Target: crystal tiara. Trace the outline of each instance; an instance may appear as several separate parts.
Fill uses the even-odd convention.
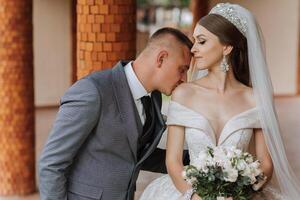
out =
[[[235,9],[234,5],[233,5],[229,3],[220,3],[213,7],[209,14],[215,14],[219,15],[223,17],[229,21],[245,36],[246,36],[247,25],[246,21],[239,17],[237,12]]]

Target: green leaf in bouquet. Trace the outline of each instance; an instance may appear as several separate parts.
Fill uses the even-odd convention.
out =
[[[215,181],[215,176],[212,174],[211,173],[208,177],[208,179],[210,182]]]
[[[212,147],[207,147],[208,151],[207,149],[207,152],[211,157],[214,157],[214,151]]]
[[[251,179],[248,177],[242,176],[241,179],[242,184],[245,185],[250,185],[251,183]]]
[[[218,169],[215,173],[215,176],[222,181],[226,180],[223,178],[228,175],[226,172],[226,174],[223,172],[221,167],[218,167]]]
[[[194,177],[198,175],[199,173],[199,172],[196,167],[192,165],[188,165],[187,167],[186,165],[184,170],[186,171],[186,176],[190,178],[190,177]]]

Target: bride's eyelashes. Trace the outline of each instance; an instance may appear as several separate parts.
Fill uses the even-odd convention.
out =
[[[198,41],[199,44],[204,45],[206,41],[207,40],[202,40]]]

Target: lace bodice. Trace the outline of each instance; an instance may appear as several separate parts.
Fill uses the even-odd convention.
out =
[[[200,151],[204,150],[208,146],[224,145],[229,146],[234,146],[244,151],[247,151],[253,132],[253,128],[260,128],[260,125],[258,115],[258,109],[254,108],[250,109],[236,115],[229,120],[225,125],[222,131],[221,131],[219,140],[217,141],[214,131],[208,120],[201,114],[174,101],[170,101],[169,107],[167,125],[179,125],[185,127],[185,138],[188,148],[190,156],[191,164],[193,164],[193,161]]]

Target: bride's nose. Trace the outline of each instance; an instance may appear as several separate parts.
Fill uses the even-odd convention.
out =
[[[191,53],[194,54],[195,54],[196,50],[196,46],[195,48],[196,43],[194,43],[191,49]]]

